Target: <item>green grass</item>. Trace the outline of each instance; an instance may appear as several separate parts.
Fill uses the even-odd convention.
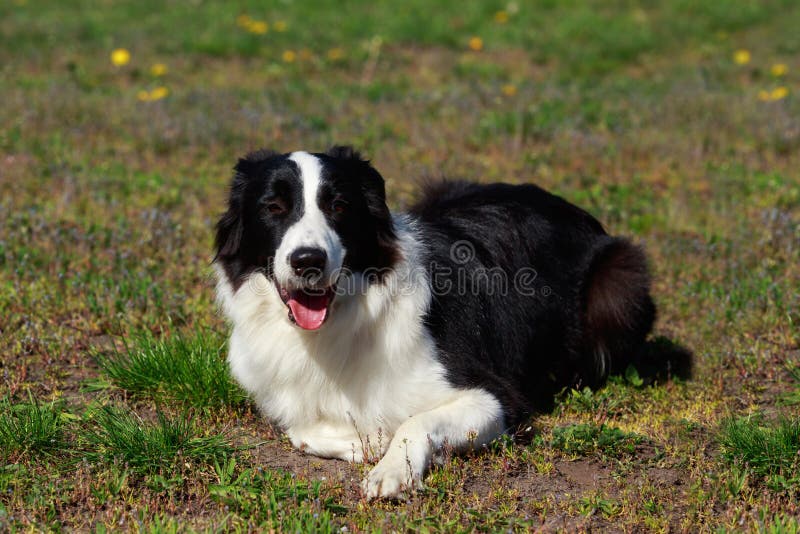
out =
[[[765,518],[763,522],[759,527],[760,531],[766,534],[796,534],[800,533],[800,523],[797,518],[783,514],[778,514],[777,516]]]
[[[778,400],[781,404],[793,406],[800,404],[800,367],[796,364],[787,364],[787,371],[791,377],[794,383],[794,387],[781,395]]]
[[[106,407],[97,412],[93,419],[93,427],[85,437],[87,448],[84,454],[89,460],[121,464],[140,474],[159,475],[163,477],[178,476],[193,464],[195,469],[207,466],[235,450],[224,435],[216,434],[204,435],[190,415],[169,417],[159,411],[154,422],[146,422],[132,412]]]
[[[549,443],[550,446],[569,455],[582,456],[597,454],[608,457],[619,457],[626,454],[631,454],[635,451],[636,445],[643,441],[643,437],[632,433],[627,433],[617,428],[605,425],[581,424],[553,428],[552,437]]]
[[[348,511],[337,503],[320,481],[311,482],[300,480],[291,473],[248,468],[238,469],[234,458],[221,464],[214,464],[218,482],[209,486],[209,492],[213,499],[247,520],[236,524],[236,528],[243,528],[274,529],[287,532],[310,532],[331,531],[335,529],[334,514]]]
[[[800,459],[797,454],[800,449],[800,421],[796,418],[782,418],[774,422],[768,422],[756,417],[731,419],[723,424],[720,440],[725,458],[732,463],[742,467],[759,478],[765,480],[769,486],[778,490],[792,490],[796,493],[800,486]]]
[[[219,337],[206,334],[196,334],[191,337],[177,334],[164,338],[158,338],[149,333],[140,333],[128,340],[125,349],[98,354],[97,362],[103,372],[113,384],[132,393],[147,396],[162,402],[178,402],[197,407],[240,407],[245,399],[244,393],[232,379],[224,355],[225,341]]]
[[[606,498],[596,493],[579,498],[579,510],[581,514],[588,516],[599,514],[606,518],[612,519],[620,514],[620,505],[616,502]]]
[[[800,4],[790,0],[692,2],[685,0],[644,1],[410,2],[195,2],[187,4],[124,1],[109,3],[15,0],[0,4],[0,399],[0,531],[230,530],[469,531],[792,531],[799,516],[796,475],[780,443],[797,417],[800,311],[800,97]],[[540,184],[591,211],[611,232],[627,235],[648,249],[658,310],[654,350],[692,349],[696,356],[695,377],[687,382],[670,373],[627,373],[599,391],[565,391],[552,412],[539,414],[514,437],[432,469],[425,490],[406,503],[364,504],[357,486],[364,468],[301,455],[245,401],[226,373],[224,341],[228,328],[217,312],[210,269],[213,229],[236,157],[255,148],[322,150],[335,143],[354,143],[384,175],[390,208],[400,210],[416,198],[423,175]],[[250,33],[237,16],[268,22],[267,34]],[[130,64],[115,67],[108,58],[118,46],[131,52]],[[723,445],[729,422],[736,436],[762,445]],[[169,91],[160,101],[141,101],[137,95],[162,86]],[[737,49],[751,53],[745,65],[733,61]],[[770,101],[762,97],[782,87],[786,96]],[[150,71],[155,62],[168,66],[161,76]],[[480,51],[469,48],[472,37],[483,39]]]
[[[31,397],[28,402],[21,402],[13,403],[7,398],[0,400],[0,452],[7,457],[12,454],[18,455],[27,453],[34,454],[45,453],[60,448],[63,444],[64,413],[59,405],[54,402],[43,404]]]

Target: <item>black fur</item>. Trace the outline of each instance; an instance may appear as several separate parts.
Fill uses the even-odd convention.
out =
[[[386,202],[384,181],[381,175],[357,152],[346,146],[334,146],[326,154],[314,154],[323,161],[325,171],[322,180],[326,185],[321,193],[331,198],[336,195],[342,196],[348,204],[346,215],[333,221],[333,227],[341,238],[347,252],[344,267],[358,273],[371,268],[378,274],[393,266],[398,257],[395,232]],[[325,203],[326,197],[320,199]]]
[[[518,423],[533,409],[548,409],[558,391],[568,386],[600,386],[610,371],[624,370],[642,346],[655,318],[655,309],[649,294],[649,279],[645,258],[641,250],[623,239],[608,236],[599,222],[586,212],[533,185],[480,185],[461,182],[444,182],[429,188],[423,200],[410,211],[420,222],[430,250],[433,271],[459,273],[471,282],[492,269],[502,272],[510,283],[506,292],[437,292],[427,319],[452,382],[462,387],[483,387],[503,402],[508,423]],[[465,263],[451,248],[456,241],[472,244],[475,256]],[[513,282],[518,273],[526,273],[531,268],[532,283]]]

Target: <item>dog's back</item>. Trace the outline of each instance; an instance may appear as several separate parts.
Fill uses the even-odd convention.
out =
[[[545,409],[552,404],[553,395],[566,386],[601,386],[610,372],[623,371],[641,348],[655,318],[655,308],[649,295],[649,277],[644,253],[628,241],[607,235],[599,222],[583,210],[533,185],[482,185],[459,182],[442,182],[429,187],[422,201],[410,210],[419,220],[428,250],[434,296],[427,320],[452,381],[463,387],[485,387],[502,401],[512,423],[526,417],[532,407]]]

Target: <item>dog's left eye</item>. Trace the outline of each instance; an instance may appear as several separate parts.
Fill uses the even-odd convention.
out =
[[[341,199],[334,199],[331,204],[331,210],[336,213],[340,214],[345,212],[347,208],[347,202]]]
[[[280,198],[275,198],[268,201],[264,206],[267,211],[272,215],[284,215],[287,211],[287,206]]]

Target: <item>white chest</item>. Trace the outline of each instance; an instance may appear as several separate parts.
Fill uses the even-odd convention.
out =
[[[285,307],[277,296],[249,294],[245,287],[232,296],[227,309],[235,325],[230,342],[229,359],[233,375],[254,398],[265,415],[287,429],[323,424],[339,427],[349,426],[361,433],[381,432],[389,436],[407,418],[447,400],[455,392],[445,379],[444,370],[435,357],[435,345],[421,323],[429,296],[412,292],[399,293],[388,288],[363,295],[342,297],[333,310],[330,319],[320,330],[312,332],[301,330],[287,321]]]

